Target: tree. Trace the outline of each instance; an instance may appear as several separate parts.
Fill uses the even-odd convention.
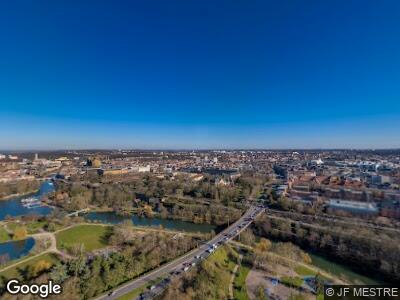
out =
[[[5,265],[10,259],[10,258],[8,253],[4,253],[6,254],[0,255],[0,265]]]
[[[309,264],[313,263],[312,262],[312,260],[309,254],[307,253],[305,253],[301,252],[300,254],[302,259],[304,263]]]
[[[252,245],[254,243],[255,239],[255,237],[252,231],[253,230],[247,229],[240,234],[240,239],[244,244],[248,245]]]
[[[256,251],[263,252],[267,251],[271,248],[272,244],[268,239],[262,238],[261,238],[259,243],[257,243],[255,247],[256,249]]]
[[[267,300],[267,297],[265,295],[264,287],[261,283],[257,288],[256,293],[256,300]]]
[[[67,269],[66,265],[65,264],[57,263],[52,269],[49,276],[50,278],[51,279],[57,283],[61,283],[68,278]]]
[[[319,294],[323,293],[324,289],[324,283],[325,283],[323,278],[320,273],[317,273],[315,277],[315,289],[317,294]]]
[[[25,227],[21,226],[19,227],[17,227],[14,231],[13,238],[14,240],[18,240],[25,239],[27,235],[27,231]]]
[[[51,267],[51,263],[45,260],[40,260],[35,264],[34,265],[32,269],[32,274],[34,278],[44,271],[49,269]]]

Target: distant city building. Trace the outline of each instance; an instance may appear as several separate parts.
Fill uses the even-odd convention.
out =
[[[138,172],[150,172],[151,168],[150,169],[150,165],[146,165],[148,166],[141,166],[138,168]]]

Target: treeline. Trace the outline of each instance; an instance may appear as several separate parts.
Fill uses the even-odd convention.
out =
[[[74,182],[72,183],[58,183],[57,190],[52,199],[54,204],[71,211],[86,208],[90,205],[95,205],[99,207],[107,207],[122,213],[131,213],[132,207],[133,209],[132,203],[135,198],[135,192],[130,186],[121,184],[100,184],[96,185],[90,184],[86,184],[82,182]]]
[[[337,227],[333,225],[329,227],[319,226],[318,223],[310,224],[295,222],[289,219],[272,219],[264,215],[255,222],[255,230],[258,235],[284,241],[291,241],[303,248],[308,249],[322,253],[343,263],[344,262],[362,272],[367,274],[382,275],[387,282],[400,282],[400,237],[393,235],[387,235],[383,233],[377,233],[370,229],[357,227],[356,229],[350,225]]]
[[[0,183],[0,199],[16,194],[24,194],[34,192],[39,189],[40,185],[39,181],[35,180],[20,180],[16,182]]]
[[[222,225],[232,223],[240,218],[241,214],[242,214],[240,210],[234,208],[211,204],[212,205],[206,205],[184,204],[176,203],[174,204],[165,204],[162,206],[167,207],[168,212],[169,213],[165,215],[169,218],[176,219],[198,223],[205,223],[218,225]]]
[[[216,201],[228,206],[234,205],[255,195],[260,191],[267,178],[249,175],[236,179],[233,185],[224,186],[215,184],[216,176],[206,175],[202,181],[196,182],[185,176],[177,176],[173,178],[160,178],[150,175],[145,175],[138,178],[133,178],[129,181],[124,181],[116,180],[115,182],[111,181],[107,178],[97,177],[97,181],[92,180],[86,181],[77,177],[70,183],[59,182],[60,190],[68,192],[70,197],[76,197],[79,193],[84,199],[89,197],[80,190],[83,186],[94,187],[97,189],[113,189],[113,185],[122,187],[115,192],[120,192],[129,197],[134,195],[132,193],[140,194],[144,197],[149,198],[153,197],[160,198],[167,196],[175,195],[178,197],[187,196],[199,199],[206,199]],[[112,204],[115,200],[100,191],[95,200],[100,203],[104,203],[108,205]]]
[[[79,181],[66,183],[62,182],[57,184],[57,192],[50,196],[54,204],[71,211],[83,209],[91,205],[98,207],[111,208],[121,215],[131,214],[133,210],[142,211],[146,205],[145,212],[149,212],[148,207],[165,218],[181,219],[198,223],[207,223],[219,225],[225,224],[233,221],[240,217],[244,199],[254,192],[251,181],[247,179],[239,179],[236,186],[216,186],[208,182],[196,183],[183,177],[175,180],[160,179],[153,176],[144,176],[136,180],[129,182],[106,182],[91,183]],[[189,202],[187,198],[194,200]]]

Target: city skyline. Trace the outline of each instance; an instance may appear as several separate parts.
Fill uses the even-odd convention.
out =
[[[95,7],[87,2],[41,1],[40,5],[23,0],[23,6],[6,2],[0,12],[0,36],[4,42],[0,50],[0,150],[106,149],[332,149],[363,149],[400,148],[399,128],[400,124],[400,44],[399,3],[386,1],[378,5],[372,1],[339,3],[335,1],[298,3],[292,2],[279,3],[260,1],[249,3],[214,2],[191,3],[152,1],[144,3],[98,1]]]

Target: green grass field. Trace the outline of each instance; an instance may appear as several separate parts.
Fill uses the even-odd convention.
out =
[[[6,242],[10,240],[11,239],[9,234],[8,233],[4,228],[2,225],[0,228],[0,243]]]
[[[246,284],[246,279],[249,272],[250,272],[250,268],[246,265],[242,264],[239,268],[234,280],[234,291],[233,289],[234,295],[234,299],[241,300],[245,300],[249,299],[247,295]]]
[[[23,277],[29,276],[29,269],[35,265],[38,262],[42,260],[46,261],[53,265],[58,262],[58,259],[56,255],[52,254],[43,254],[43,255],[30,259],[25,262],[18,265],[0,273],[0,276],[3,276],[8,279],[15,278],[17,278],[21,280],[25,278]]]
[[[45,221],[34,221],[36,222],[31,222],[26,225],[27,229],[29,234],[31,234],[39,232],[39,230],[44,228],[47,224],[47,222]]]
[[[232,261],[232,255],[229,255],[229,253],[234,251],[227,246],[223,247],[219,247],[214,253],[210,255],[208,259],[202,262],[202,268],[212,270],[214,274],[211,274],[211,276],[215,276],[218,280],[219,284],[215,285],[215,284],[210,285],[214,290],[214,295],[220,295],[220,297],[225,299],[228,298],[230,281],[232,272],[236,264],[236,260],[234,257]]]
[[[221,265],[230,270],[234,270],[233,269],[236,263],[229,259],[227,251],[226,252],[225,248],[219,248],[218,250],[213,253],[210,257],[210,261]]]
[[[280,281],[284,284],[290,287],[298,288],[299,287],[303,284],[303,279],[299,277],[292,277],[284,276],[280,278]]]
[[[296,269],[294,269],[297,274],[301,276],[314,276],[318,273],[317,272],[311,269],[301,265],[299,265],[294,268]]]
[[[12,232],[19,226],[17,223],[13,222],[8,222],[6,225],[8,229]]]
[[[90,251],[102,248],[107,246],[107,241],[108,237],[112,230],[112,226],[90,225],[79,225],[74,227],[60,232],[56,234],[57,243],[57,247],[61,249],[68,249],[75,245],[83,244],[85,251]]]

